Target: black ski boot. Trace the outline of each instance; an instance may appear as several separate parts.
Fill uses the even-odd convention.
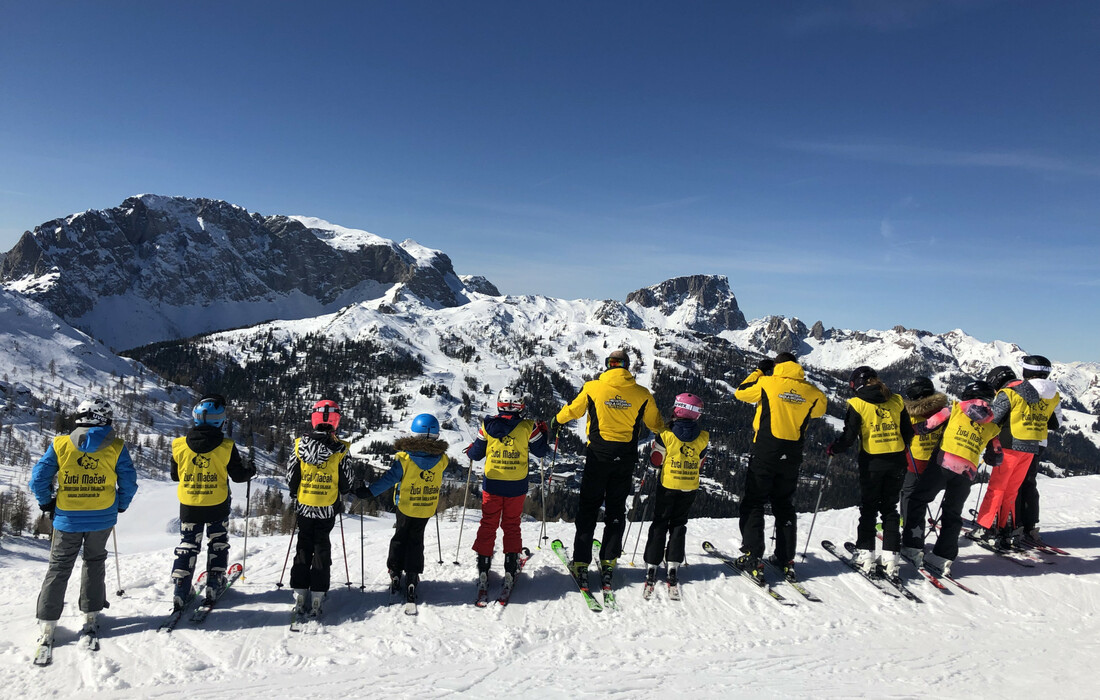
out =
[[[504,565],[505,575],[504,587],[509,588],[513,585],[519,569],[519,553],[505,553]]]
[[[401,584],[402,572],[397,570],[389,569],[388,572],[390,579],[390,595],[397,595],[401,590]]]
[[[487,591],[488,587],[488,574],[491,568],[492,562],[492,556],[477,555],[478,584],[478,589],[479,593]]]

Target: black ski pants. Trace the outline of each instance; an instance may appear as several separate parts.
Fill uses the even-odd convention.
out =
[[[690,509],[697,495],[698,490],[686,491],[666,489],[659,482],[656,486],[653,521],[650,527],[644,552],[644,560],[647,565],[659,565],[663,559],[670,563],[682,563],[685,558],[685,548],[686,526]]]
[[[864,466],[860,466],[860,482],[861,490],[860,513],[857,529],[856,547],[860,549],[875,551],[876,545],[876,524],[881,513],[883,541],[883,551],[894,552],[899,551],[899,514],[897,509],[900,492],[907,471],[903,467],[888,469],[871,470]]]
[[[941,504],[940,532],[932,552],[938,556],[953,561],[958,556],[958,542],[962,526],[962,512],[973,482],[968,475],[955,473],[931,461],[918,479],[913,491],[908,500],[902,537],[902,545],[922,550],[925,539],[925,513],[928,506],[940,492],[944,493]]]
[[[604,527],[599,556],[600,560],[616,560],[622,553],[622,538],[625,526],[626,500],[632,485],[632,478],[637,459],[635,447],[632,451],[614,455],[597,455],[590,447],[587,451],[585,468],[581,484],[573,552],[574,562],[591,562],[592,545],[601,504],[604,508]]]
[[[395,531],[390,542],[387,563],[388,570],[395,572],[405,572],[408,577],[417,576],[423,572],[424,566],[424,533],[430,518],[410,517],[398,511],[396,517]]]
[[[1025,477],[1019,488],[1015,507],[1016,527],[1023,526],[1025,533],[1036,527],[1039,523],[1039,494],[1037,486],[1037,478],[1040,455],[1036,454],[1032,460]]]
[[[775,556],[779,562],[792,561],[797,550],[796,535],[796,512],[793,499],[798,483],[798,473],[802,458],[801,444],[793,444],[785,450],[770,450],[766,456],[755,452],[749,462],[744,492],[741,502],[739,523],[742,542],[740,551],[762,559],[765,549],[765,506],[770,502],[776,525]]]
[[[290,576],[290,584],[292,588],[321,592],[327,592],[330,586],[331,552],[330,534],[335,524],[335,516],[328,518],[310,518],[299,515],[297,519],[297,544]]]

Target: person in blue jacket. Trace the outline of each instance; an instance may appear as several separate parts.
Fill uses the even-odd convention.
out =
[[[449,462],[446,452],[448,444],[439,438],[440,428],[438,420],[430,414],[419,414],[413,420],[410,427],[411,435],[394,440],[395,456],[390,469],[370,486],[359,486],[354,493],[360,499],[376,497],[396,485],[395,500],[397,511],[395,530],[390,542],[387,562],[391,583],[391,594],[401,591],[403,574],[407,602],[416,603],[417,589],[424,566],[424,532],[429,519],[435,514],[438,504],[443,473]]]
[[[40,507],[54,521],[48,569],[37,602],[37,616],[41,632],[40,643],[52,642],[54,631],[63,611],[66,588],[78,554],[83,550],[83,566],[78,606],[85,616],[83,634],[95,634],[98,630],[97,615],[106,606],[105,563],[108,555],[106,546],[119,514],[128,508],[137,490],[137,474],[127,448],[112,428],[113,410],[108,402],[100,398],[84,400],[77,406],[76,427],[70,434],[57,436],[32,470],[30,487]]]

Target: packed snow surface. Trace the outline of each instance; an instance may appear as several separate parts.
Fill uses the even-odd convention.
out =
[[[699,549],[706,538],[730,553],[737,549],[737,521],[705,519],[689,522],[683,602],[672,602],[660,588],[652,601],[642,600],[642,559],[631,555],[639,527],[632,526],[617,576],[620,610],[590,613],[546,541],[539,550],[540,522],[524,523],[525,544],[535,551],[508,607],[474,607],[474,554],[470,551],[479,513],[467,510],[460,548],[458,511],[439,517],[440,539],[429,524],[419,616],[406,616],[401,605],[389,605],[384,561],[393,518],[345,516],[333,533],[333,585],[321,630],[293,634],[288,628],[291,592],[279,587],[289,536],[250,536],[247,545],[246,578],[230,590],[200,629],[184,620],[171,635],[155,631],[170,606],[169,571],[177,535],[175,485],[146,480],[117,529],[122,596],[110,595],[98,654],[76,648],[78,571],[73,575],[51,667],[33,667],[35,598],[47,565],[48,541],[6,536],[0,543],[0,562],[8,594],[0,598],[5,633],[0,641],[0,685],[3,697],[232,698],[472,697],[483,698],[702,698],[841,697],[908,698],[1045,697],[1055,687],[1060,698],[1096,697],[1094,666],[1100,635],[1100,529],[1093,510],[1100,493],[1100,476],[1041,481],[1044,531],[1049,541],[1074,553],[1028,570],[964,541],[956,573],[981,595],[969,596],[951,585],[947,595],[918,580],[911,567],[906,574],[923,605],[887,597],[819,548],[825,537],[839,543],[852,538],[857,517],[855,509],[820,513],[800,576],[824,602],[808,603],[785,586],[778,589],[798,604],[783,608]],[[573,525],[551,521],[547,533],[572,544]],[[245,553],[243,537],[234,537],[231,560],[240,561]],[[499,587],[503,556],[496,556],[490,591]],[[108,561],[108,592],[118,587],[113,559]],[[799,542],[805,544],[809,517],[803,515]],[[235,503],[244,502],[244,488],[235,484]]]

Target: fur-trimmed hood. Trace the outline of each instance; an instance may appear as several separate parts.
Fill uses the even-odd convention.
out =
[[[914,423],[925,420],[949,405],[949,400],[945,394],[937,392],[929,396],[914,400],[904,399],[905,407],[911,419]]]
[[[437,438],[418,436],[402,437],[394,441],[394,450],[410,453],[417,452],[437,456],[446,453],[448,446],[446,442]]]

